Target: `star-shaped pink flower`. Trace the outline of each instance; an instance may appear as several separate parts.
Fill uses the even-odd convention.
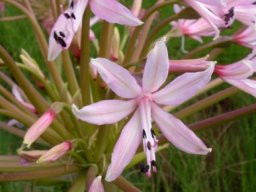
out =
[[[110,23],[116,23],[125,25],[134,26],[140,25],[143,23],[139,19],[134,16],[126,7],[121,4],[116,0],[70,0],[68,9],[65,10],[58,18],[51,31],[49,42],[48,60],[54,60],[60,53],[64,49],[68,49],[76,32],[77,32],[81,24],[83,15],[85,8],[89,5],[93,13],[98,17]]]
[[[92,59],[92,64],[110,88],[113,91],[119,96],[128,100],[104,100],[84,107],[80,110],[73,104],[73,112],[77,118],[98,125],[115,123],[133,112],[133,115],[123,129],[112,154],[111,163],[108,168],[106,178],[107,181],[113,181],[120,175],[125,167],[132,159],[142,139],[143,146],[147,159],[147,165],[143,170],[149,177],[151,174],[151,170],[156,171],[156,160],[155,153],[157,149],[157,139],[152,127],[152,120],[154,120],[166,138],[178,148],[188,153],[204,155],[211,151],[194,133],[179,120],[161,108],[161,106],[168,105],[177,106],[190,98],[200,89],[206,85],[209,81],[213,72],[214,64],[212,63],[209,68],[202,72],[190,73],[186,73],[178,77],[164,87],[160,89],[167,78],[169,69],[169,62],[167,48],[164,41],[162,40],[157,42],[153,50],[149,53],[143,74],[142,85],[139,85],[135,78],[124,68],[106,59],[102,58]]]

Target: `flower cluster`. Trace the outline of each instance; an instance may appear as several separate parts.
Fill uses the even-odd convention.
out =
[[[20,62],[16,62],[4,48],[0,47],[0,65],[6,65],[15,81],[6,73],[0,71],[0,78],[5,84],[0,86],[0,114],[7,116],[7,123],[1,123],[0,127],[24,139],[17,155],[12,160],[18,169],[20,180],[27,174],[26,179],[39,179],[70,174],[76,180],[69,191],[103,192],[106,182],[115,184],[125,190],[133,188],[121,175],[126,168],[138,163],[138,157],[146,162],[139,168],[148,178],[158,171],[157,153],[163,144],[170,143],[185,153],[200,155],[206,155],[212,151],[194,132],[189,125],[183,123],[184,118],[209,105],[196,97],[225,82],[251,95],[256,97],[256,81],[251,77],[256,71],[256,5],[254,0],[211,0],[158,1],[145,10],[142,0],[134,0],[131,10],[116,0],[83,0],[55,1],[43,5],[49,5],[49,15],[43,17],[33,11],[40,9],[40,2],[27,1],[25,6],[19,1],[5,0],[24,12],[32,24],[44,62],[36,62],[26,51],[22,50]],[[245,47],[251,52],[231,63],[222,63],[217,57],[223,47],[232,44]],[[185,41],[187,37],[198,41],[192,50],[185,50]],[[162,21],[158,15],[163,7],[171,8],[169,17]],[[182,112],[186,102],[197,102],[201,104],[201,109],[192,109],[190,105]],[[42,25],[49,33],[48,45],[37,19],[38,15],[42,21]],[[176,50],[170,48],[176,37],[181,37],[181,48]],[[238,111],[240,115],[251,113],[256,109],[249,106],[247,110]],[[222,92],[217,97],[215,104],[229,95]],[[222,115],[232,120],[238,116],[228,112]],[[157,33],[165,27],[170,27],[169,31],[162,36]],[[6,173],[9,179],[14,170],[8,167]],[[5,14],[4,4],[0,3],[1,16]],[[231,25],[235,28],[230,36],[225,34],[226,30],[232,30]],[[216,118],[216,124],[225,122],[220,118]],[[174,108],[183,115],[174,114]],[[36,143],[40,146],[40,150],[34,148]],[[45,63],[44,68],[37,63]],[[19,16],[10,19],[19,20]],[[30,170],[37,173],[33,175]],[[2,161],[0,156],[0,166]]]

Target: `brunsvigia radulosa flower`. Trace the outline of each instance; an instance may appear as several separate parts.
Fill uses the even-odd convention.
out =
[[[213,143],[203,141],[207,136],[196,136],[195,130],[216,126],[253,112],[256,108],[253,104],[230,112],[224,112],[213,117],[198,114],[197,119],[192,116],[198,111],[209,107],[239,91],[235,88],[213,89],[225,82],[255,96],[256,90],[255,79],[249,78],[255,71],[254,30],[255,14],[245,11],[245,9],[256,10],[254,1],[243,2],[234,0],[230,5],[227,1],[186,0],[182,2],[174,0],[152,2],[146,5],[140,0],[136,0],[132,3],[123,4],[116,0],[82,0],[56,1],[26,1],[4,0],[5,7],[2,11],[0,19],[7,21],[27,18],[31,23],[37,44],[32,46],[41,51],[42,59],[34,59],[32,55],[23,49],[20,53],[20,58],[14,58],[6,51],[10,45],[6,44],[0,46],[0,78],[0,110],[1,118],[0,128],[23,138],[14,156],[0,156],[0,181],[38,180],[60,177],[61,181],[69,183],[69,191],[104,191],[104,185],[115,185],[124,191],[140,191],[121,174],[126,170],[132,175],[137,174],[132,167],[139,163],[142,177],[150,177],[163,170],[161,159],[156,155],[170,143],[185,153],[203,155],[207,155],[214,148]],[[248,55],[224,65],[216,58],[221,49],[214,49],[224,45],[228,46],[233,43],[252,49]],[[187,48],[185,53],[173,40],[181,36],[188,36],[201,42],[191,48],[190,41],[183,42],[182,46]],[[237,22],[241,21],[229,36],[220,36],[221,31]],[[6,11],[9,5],[14,6],[24,14],[10,17]],[[169,13],[167,19],[161,16],[163,8],[175,6],[175,13]],[[186,117],[193,121],[193,125],[184,123]],[[209,89],[214,94],[208,99]],[[41,26],[45,27],[49,35],[45,33]],[[168,32],[165,27],[171,28]],[[208,41],[204,41],[207,35]]]

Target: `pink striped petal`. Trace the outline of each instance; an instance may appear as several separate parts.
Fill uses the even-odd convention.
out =
[[[143,91],[146,92],[153,92],[159,89],[160,87],[165,81],[168,75],[169,64],[168,53],[166,45],[164,40],[161,40],[156,43],[154,48],[152,49],[148,55],[146,64],[144,69],[143,80],[142,79],[143,87]]]
[[[102,177],[100,176],[99,176],[95,178],[92,183],[89,189],[89,192],[104,192],[104,188],[102,182],[101,181]]]
[[[110,23],[116,23],[125,25],[134,26],[141,25],[142,23],[139,19],[134,16],[131,11],[117,1],[115,0],[90,0],[90,6],[92,11],[96,16],[101,18],[101,19],[105,20]]]
[[[210,80],[212,74],[214,70],[214,64],[213,61],[209,68],[208,69],[202,72],[188,73],[181,75],[168,84],[168,85],[159,91],[152,95],[154,101],[159,104],[164,105],[170,105],[175,106],[179,105],[189,99],[195,95],[197,91],[204,87]]]
[[[244,59],[244,60],[239,61],[233,64],[227,65],[221,66],[223,65],[216,65],[215,70],[215,71],[220,77],[232,79],[242,79],[246,78],[250,76],[254,73],[254,64],[252,61]]]
[[[139,111],[137,110],[133,116],[125,126],[122,131],[120,136],[114,148],[111,159],[111,163],[108,168],[105,180],[109,182],[113,181],[114,180],[119,176],[120,176],[123,170],[126,166],[132,159],[139,145],[142,138],[142,131],[140,127],[140,120]]]
[[[78,31],[79,28],[82,22],[83,15],[86,7],[88,3],[88,0],[77,0],[77,2],[73,4],[73,8],[71,4],[70,5],[70,9],[74,15],[75,17],[75,19],[73,21],[74,30],[75,32]]]
[[[198,154],[205,155],[210,152],[211,152],[211,149],[206,146],[195,134],[193,131],[192,131],[185,125],[181,121],[170,114],[164,111],[155,104],[153,104],[152,107],[152,114],[153,118],[165,137],[173,144],[182,151],[193,154]]]
[[[247,79],[235,80],[231,79],[223,78],[226,82],[236,87],[253,96],[256,97],[256,82],[255,80]]]
[[[103,100],[105,101],[100,101],[90,105],[86,106],[79,110],[75,105],[72,106],[72,110],[75,116],[79,119],[87,122],[90,123],[99,125],[116,123],[117,122],[122,119],[128,115],[134,110],[136,106],[136,102],[133,100],[126,101],[118,100]]]
[[[92,58],[91,63],[93,66],[101,76],[102,78],[115,93],[119,96],[125,98],[134,98],[140,94],[141,93],[141,89],[139,85],[137,83],[134,77],[125,69],[119,65],[116,64],[106,59],[102,58],[96,58],[98,59],[93,59]]]
[[[48,56],[48,60],[51,61],[55,60],[62,50],[67,49],[70,45],[75,34],[75,31],[73,27],[73,19],[67,19],[66,14],[70,15],[70,10],[68,9],[60,15],[53,27],[50,34],[49,43]]]

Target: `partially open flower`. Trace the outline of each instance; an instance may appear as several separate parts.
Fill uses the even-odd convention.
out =
[[[242,31],[237,33],[234,35],[233,36],[233,41],[243,46],[248,47],[254,49],[255,49],[256,43],[256,25],[255,24],[248,27]]]
[[[215,72],[225,81],[230,84],[256,97],[256,81],[254,80],[248,79],[256,70],[256,57],[255,53],[253,53],[248,56],[242,60],[232,64],[228,65],[221,66],[217,65],[215,68]]]
[[[56,116],[55,110],[54,112],[51,108],[43,114],[33,125],[29,128],[24,137],[23,144],[23,146],[29,148],[34,141],[39,138],[42,134],[51,124],[54,120]]]
[[[72,148],[72,143],[70,141],[66,141],[64,142],[59,144],[55,146],[42,155],[37,161],[37,163],[42,163],[54,161],[58,160],[60,158],[70,151]]]

